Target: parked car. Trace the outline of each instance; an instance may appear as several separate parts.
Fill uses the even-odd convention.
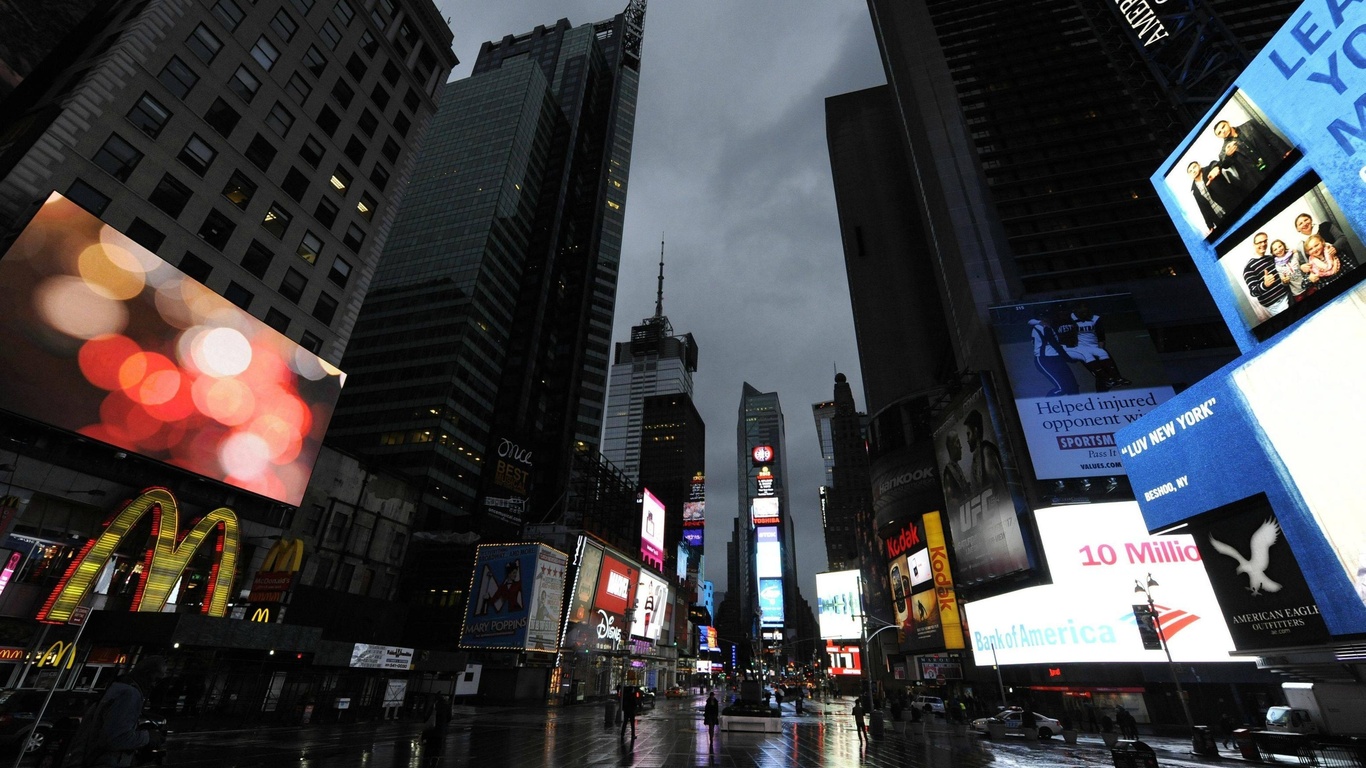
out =
[[[943,715],[945,712],[945,706],[942,698],[929,696],[917,696],[912,699],[912,707],[923,712],[926,704],[929,704],[933,713]]]
[[[678,686],[674,686],[667,689],[664,695],[667,698],[685,698],[688,694],[684,689]]]
[[[42,721],[38,723],[38,713],[48,692],[44,690],[28,689],[0,690],[0,748],[7,752],[22,748],[25,753],[32,754],[42,750],[56,723],[67,718],[80,718],[92,703],[97,702],[101,694],[93,691],[59,691],[54,693],[43,715]]]
[[[1047,739],[1062,732],[1062,726],[1058,720],[1036,712],[1034,714],[1035,721],[1033,734],[1026,734],[1022,727],[1022,710],[1015,708],[1001,710],[993,717],[976,719],[970,724],[973,730],[984,735],[989,733],[989,725],[993,722],[1004,723],[1006,735],[1035,736],[1041,739]]]

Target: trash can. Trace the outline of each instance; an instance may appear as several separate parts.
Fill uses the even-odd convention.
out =
[[[604,723],[605,727],[610,728],[616,724],[617,702],[614,698],[610,698],[605,701],[604,710]]]
[[[880,710],[873,710],[869,722],[869,733],[872,738],[882,740],[884,736],[884,713]]]
[[[1193,733],[1192,752],[1196,755],[1207,757],[1217,757],[1219,753],[1217,740],[1209,726],[1195,726]]]
[[[1258,748],[1252,731],[1248,729],[1236,729],[1234,732],[1234,739],[1242,758],[1249,761],[1257,762],[1261,762],[1262,758]]]
[[[1111,750],[1112,758],[1115,768],[1159,768],[1155,752],[1144,742],[1136,740],[1119,740]]]

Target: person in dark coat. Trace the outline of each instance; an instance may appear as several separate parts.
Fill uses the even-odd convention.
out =
[[[108,688],[99,702],[86,713],[71,740],[62,764],[63,768],[98,768],[130,766],[137,751],[150,745],[154,748],[164,743],[164,735],[160,730],[139,728],[139,723],[148,692],[155,683],[167,676],[166,658],[159,656],[146,656],[139,661],[130,673],[120,676]]]
[[[443,695],[438,695],[431,714],[426,722],[422,735],[422,742],[424,746],[424,756],[423,765],[432,768],[439,765],[444,754],[445,738],[451,718],[451,707],[449,699]]]
[[[856,730],[861,742],[867,738],[864,718],[865,712],[862,697],[856,700],[852,710],[852,714],[855,721]]]
[[[622,725],[620,739],[624,741],[628,722],[630,726],[632,740],[636,739],[636,719],[639,707],[639,692],[637,686],[623,686],[622,691],[621,709],[622,717]]]
[[[711,750],[714,740],[714,734],[716,726],[719,722],[719,703],[716,698],[714,692],[710,692],[704,707],[704,723],[707,727],[709,746]]]

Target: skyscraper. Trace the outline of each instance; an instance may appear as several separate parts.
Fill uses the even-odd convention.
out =
[[[644,399],[656,395],[684,394],[691,399],[693,392],[692,374],[697,370],[698,354],[697,345],[691,334],[675,336],[669,320],[663,313],[664,258],[662,241],[655,314],[632,328],[630,341],[616,344],[614,360],[610,372],[606,419],[602,447],[603,455],[632,477],[640,477],[644,408]]]
[[[665,505],[664,547],[666,558],[671,561],[678,556],[678,544],[687,539],[692,570],[695,574],[703,552],[705,460],[705,425],[690,396],[681,393],[656,395],[644,398],[639,463],[639,485],[648,489]],[[689,519],[685,520],[685,505],[691,504],[688,510]],[[666,565],[666,573],[676,572]]]
[[[600,432],[638,81],[645,2],[632,0],[624,12],[606,21],[574,27],[566,20],[483,45],[470,78],[449,84],[426,151],[344,364],[353,377],[339,406],[334,438],[422,479],[430,529],[478,532],[487,539],[517,537],[524,522],[542,520],[566,494],[571,458],[578,450],[596,450]]]
[[[851,388],[843,374],[835,376],[833,411],[825,423],[831,448],[830,485],[826,493],[824,532],[829,570],[842,570],[859,567],[861,561],[881,561],[880,550],[866,546],[872,537],[860,538],[859,531],[875,531],[871,499],[868,458],[863,438],[862,415],[857,411]],[[818,428],[823,425],[818,418]]]
[[[457,60],[450,49],[452,35],[433,3],[380,1],[368,15],[355,0],[255,4],[230,0],[207,3],[176,0],[155,4],[120,2],[102,4],[7,98],[0,124],[8,137],[0,162],[0,218],[6,224],[26,218],[54,189],[288,337],[333,363],[339,362],[397,210],[440,87]]]

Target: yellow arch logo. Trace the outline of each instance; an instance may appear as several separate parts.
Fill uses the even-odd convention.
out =
[[[152,546],[147,550],[142,581],[132,603],[132,611],[161,612],[179,578],[195,553],[215,532],[216,559],[208,580],[202,612],[215,617],[225,617],[239,549],[238,521],[234,512],[226,508],[218,508],[196,521],[184,535],[179,535],[179,514],[177,502],[169,490],[162,488],[149,488],[113,515],[100,535],[87,542],[37,615],[38,621],[65,623],[93,585],[95,578],[126,536],[146,513],[152,513]]]
[[[65,656],[67,670],[73,669],[77,650],[74,643],[68,643],[60,640],[53,643],[39,658],[36,664],[37,667],[51,666],[60,667]]]
[[[266,623],[270,623],[271,620],[269,608],[262,607],[255,609],[250,619],[251,622]]]
[[[276,541],[268,551],[260,570],[262,572],[296,573],[300,570],[304,548],[303,539],[288,540],[281,538]]]

